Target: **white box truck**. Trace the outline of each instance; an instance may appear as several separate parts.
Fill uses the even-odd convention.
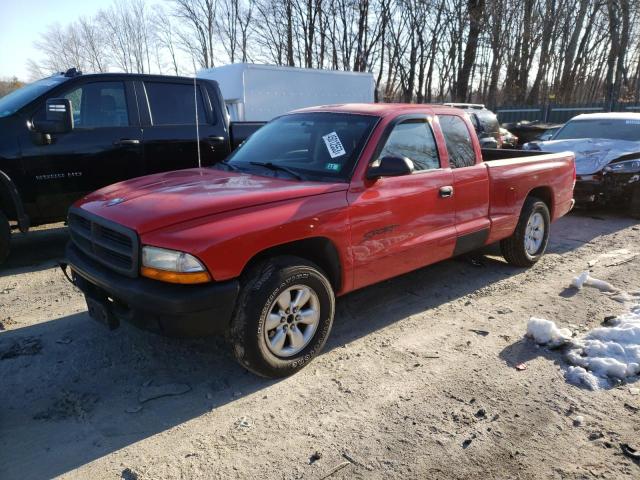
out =
[[[370,103],[374,101],[375,81],[372,73],[351,72],[241,63],[200,70],[196,76],[217,81],[232,121],[268,121],[275,117],[295,109],[321,105],[348,103]]]

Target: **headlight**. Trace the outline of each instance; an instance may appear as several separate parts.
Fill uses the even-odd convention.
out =
[[[172,250],[149,246],[142,247],[142,262],[141,275],[153,279],[172,283],[187,284],[205,283],[211,281],[211,277],[202,263],[196,258],[188,253]]]
[[[533,150],[540,151],[541,149],[538,143],[534,141],[533,142],[529,142],[525,143],[522,147],[523,150]]]
[[[640,160],[635,160],[625,161],[608,165],[604,169],[605,172],[618,173],[635,173],[640,172]]]

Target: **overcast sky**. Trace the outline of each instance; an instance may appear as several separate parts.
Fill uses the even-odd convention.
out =
[[[110,6],[113,0],[0,0],[0,78],[16,76],[23,80],[27,80],[26,62],[28,58],[38,58],[38,52],[32,44],[49,25],[57,22],[64,26],[82,16],[91,16],[100,9]]]

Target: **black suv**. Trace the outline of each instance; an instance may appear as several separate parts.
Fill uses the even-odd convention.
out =
[[[502,138],[500,132],[500,126],[496,115],[482,104],[460,103],[446,103],[445,105],[462,109],[466,112],[475,128],[479,140],[482,148],[502,148]]]
[[[37,81],[0,98],[0,264],[8,257],[11,228],[18,228],[24,233],[32,226],[65,220],[70,205],[84,194],[113,183],[142,175],[171,170],[210,165],[224,159],[229,152],[262,124],[230,124],[224,103],[216,82],[211,80],[138,74],[97,74],[83,75],[72,68],[67,72]]]

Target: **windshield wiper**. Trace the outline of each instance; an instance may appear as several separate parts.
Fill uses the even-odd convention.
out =
[[[302,176],[293,170],[287,167],[275,164],[271,162],[263,162],[251,161],[250,164],[252,165],[261,166],[269,169],[275,171],[283,171],[300,180],[304,180]]]
[[[236,171],[240,171],[240,168],[234,165],[233,165],[226,160],[224,160],[216,163],[215,165],[223,165],[231,170]]]

